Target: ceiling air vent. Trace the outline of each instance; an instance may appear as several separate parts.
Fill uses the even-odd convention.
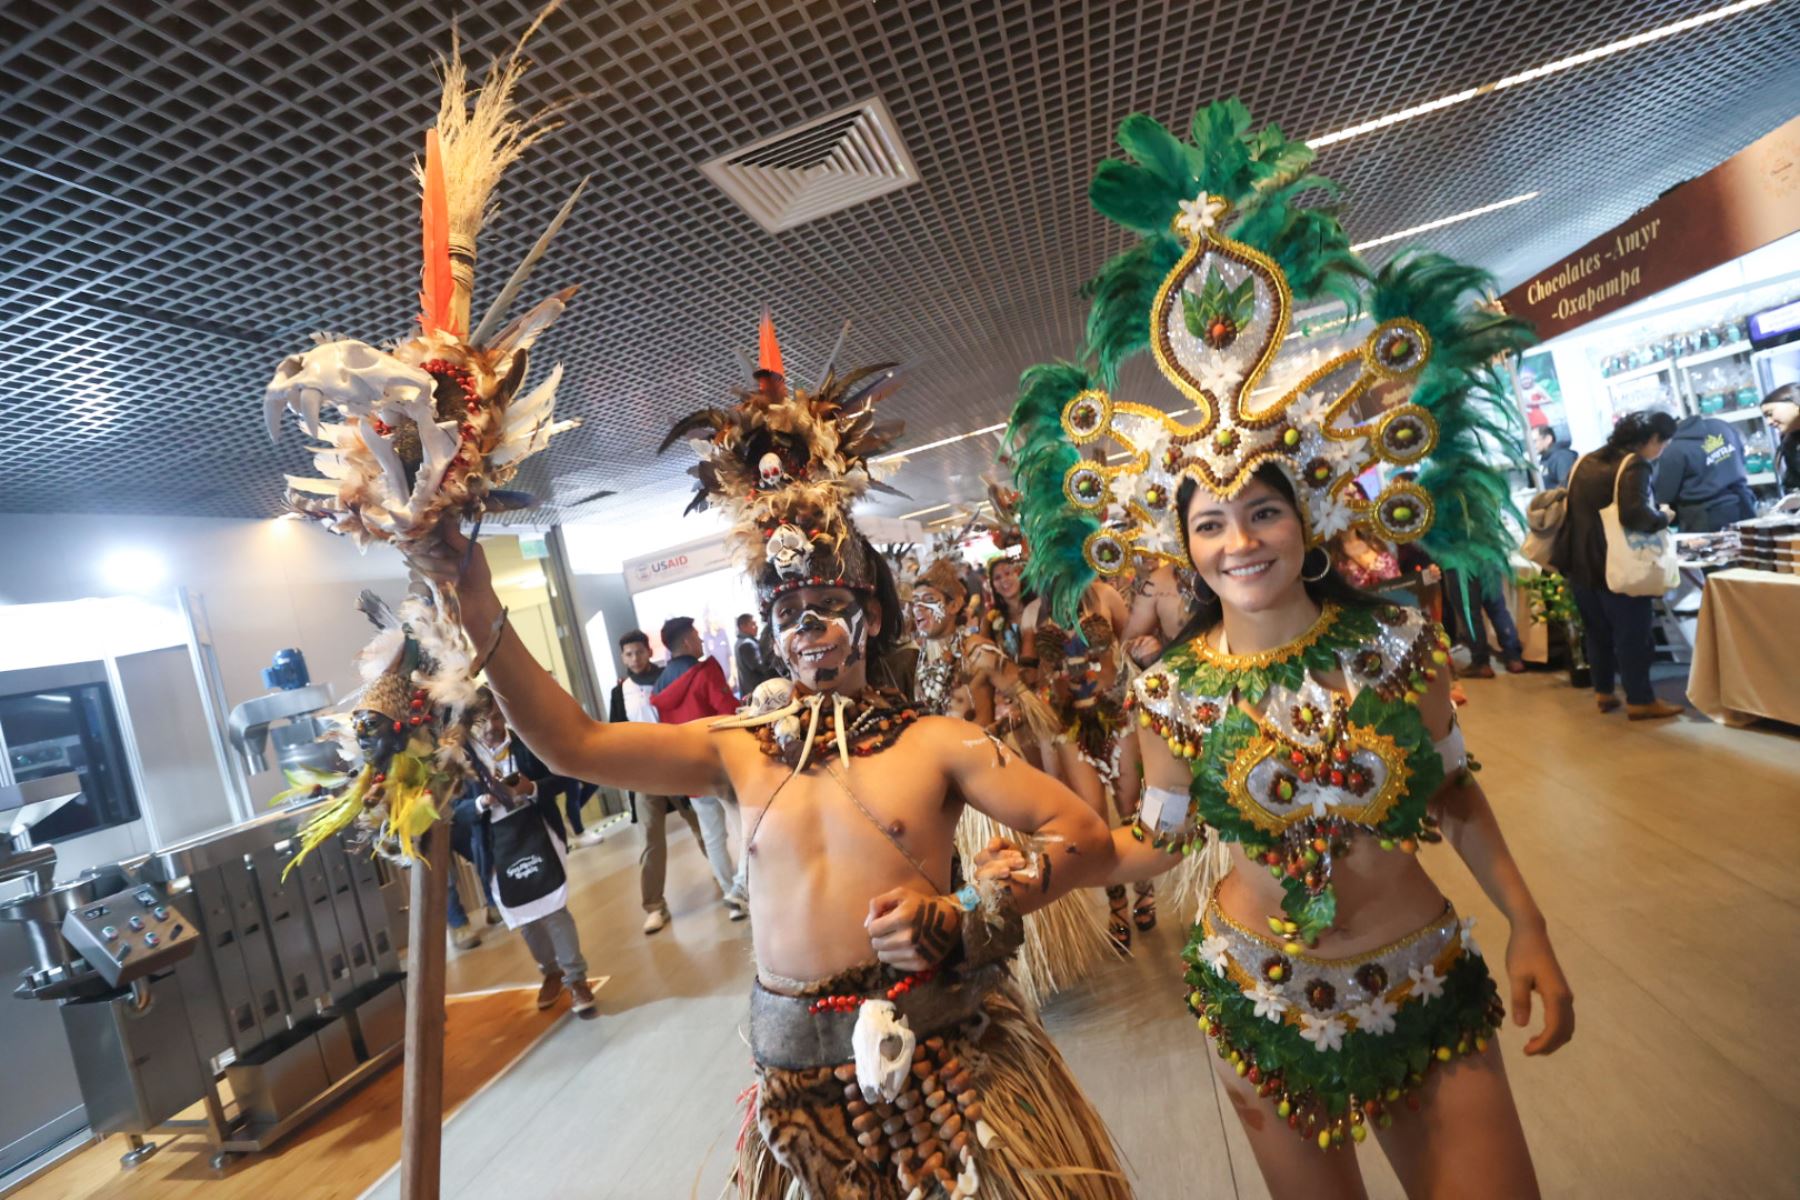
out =
[[[700,169],[770,232],[779,232],[917,182],[920,176],[883,101],[872,98],[704,163]]]

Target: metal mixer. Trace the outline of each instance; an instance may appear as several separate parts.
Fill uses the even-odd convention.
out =
[[[160,1127],[200,1126],[212,1137],[216,1169],[236,1154],[261,1151],[399,1057],[403,1033],[403,885],[367,854],[328,840],[289,873],[308,808],[290,809],[134,859],[91,869],[72,881],[54,882],[55,850],[31,844],[30,828],[80,793],[80,779],[72,774],[27,783],[0,800],[0,919],[23,928],[34,959],[6,1004],[40,1000],[58,1004],[91,1130],[128,1138],[122,1164],[133,1166],[158,1148],[143,1136]],[[202,1103],[205,1119],[178,1120],[177,1113]],[[222,1076],[232,1099],[228,1107],[219,1084]]]

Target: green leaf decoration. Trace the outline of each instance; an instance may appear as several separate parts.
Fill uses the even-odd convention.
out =
[[[1236,288],[1232,289],[1226,300],[1226,307],[1229,315],[1238,329],[1244,329],[1255,317],[1255,277],[1247,275]]]
[[[1189,333],[1196,338],[1204,340],[1206,336],[1207,319],[1202,299],[1191,292],[1184,290],[1181,294],[1184,323]]]

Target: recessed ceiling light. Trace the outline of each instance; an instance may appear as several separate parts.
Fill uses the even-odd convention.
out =
[[[1534,191],[1432,221],[1354,245],[1350,248],[1356,252],[1409,237],[1503,209],[1535,199],[1541,193]]]
[[[1484,84],[1309,140],[1308,145],[1318,149],[1463,103],[1482,95],[1532,81],[1692,30],[1769,4],[1774,0],[1739,0],[1731,4],[1503,78],[1497,82]]]

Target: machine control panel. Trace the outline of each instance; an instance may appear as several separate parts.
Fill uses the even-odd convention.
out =
[[[194,922],[159,884],[141,884],[69,911],[63,920],[62,935],[111,986],[124,986],[136,979],[169,968],[194,951],[197,940]]]

